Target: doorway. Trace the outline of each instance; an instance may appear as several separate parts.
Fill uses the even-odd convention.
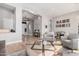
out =
[[[28,36],[32,36],[33,34],[33,24],[32,26],[33,22],[34,21],[28,20],[23,20],[22,23],[22,34]]]

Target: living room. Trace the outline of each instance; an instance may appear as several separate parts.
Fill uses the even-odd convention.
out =
[[[8,56],[7,55],[13,56],[17,55],[16,56],[47,56],[78,56],[79,54],[79,50],[78,52],[79,46],[79,41],[78,37],[79,31],[79,19],[78,21],[79,17],[78,18],[79,14],[79,7],[78,9],[79,4],[73,3],[0,3],[0,12],[3,12],[0,15],[1,16],[0,23],[0,39],[1,43],[0,47],[4,47],[5,48],[0,48],[1,49],[0,51],[0,55],[4,55]],[[4,27],[1,26],[5,25],[4,26]]]

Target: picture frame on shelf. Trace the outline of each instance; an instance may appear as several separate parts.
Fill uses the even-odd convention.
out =
[[[59,27],[62,27],[60,23]]]
[[[56,27],[70,27],[70,22],[69,24],[70,20],[71,19],[66,19],[62,20],[56,21],[57,24]]]
[[[65,27],[65,24],[62,24],[62,27]]]
[[[62,23],[65,23],[67,21],[63,20],[62,19]]]
[[[70,22],[70,19],[66,19],[66,22]]]
[[[60,21],[56,21],[57,25],[59,22]]]
[[[67,26],[65,27],[70,27],[70,23],[69,23],[65,25]]]
[[[62,23],[61,19],[59,22]]]

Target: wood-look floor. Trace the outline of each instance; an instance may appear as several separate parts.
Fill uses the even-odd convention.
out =
[[[22,43],[23,42],[20,42],[16,43],[10,44],[6,46],[6,54],[10,54],[24,49],[24,47]]]
[[[39,56],[42,55],[42,51],[41,50],[32,50],[31,47],[36,40],[39,40],[40,38],[36,38],[37,37],[23,36],[23,39],[22,39],[23,41],[22,42],[14,43],[14,44],[11,44],[6,46],[6,52],[10,54],[10,53],[13,53],[17,51],[19,51],[24,49],[27,50],[27,52],[29,55],[32,55],[32,56]],[[55,43],[56,44],[55,47],[56,47],[57,51],[62,48],[61,43],[60,41],[58,41]],[[52,53],[53,51],[46,51],[46,55],[48,55]],[[58,44],[58,45],[57,45]]]
[[[42,50],[32,50],[31,48],[32,46],[36,40],[40,40],[40,38],[34,37],[25,37],[26,47],[27,47],[26,50],[27,48],[27,53],[30,55],[34,56],[38,56],[42,55]],[[55,44],[56,50],[54,51],[59,51],[62,47],[62,46],[60,41],[57,41],[53,44]],[[53,51],[49,51],[47,50],[44,52],[46,53],[44,54],[48,56],[49,54],[49,56],[52,55],[53,55]],[[52,46],[48,47],[53,49],[53,47]],[[42,48],[41,47],[41,49],[42,49]]]

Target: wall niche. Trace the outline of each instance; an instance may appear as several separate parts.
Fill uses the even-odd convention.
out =
[[[0,32],[15,32],[16,30],[16,14],[15,16],[16,8],[15,7],[7,5],[8,4],[0,3]]]

